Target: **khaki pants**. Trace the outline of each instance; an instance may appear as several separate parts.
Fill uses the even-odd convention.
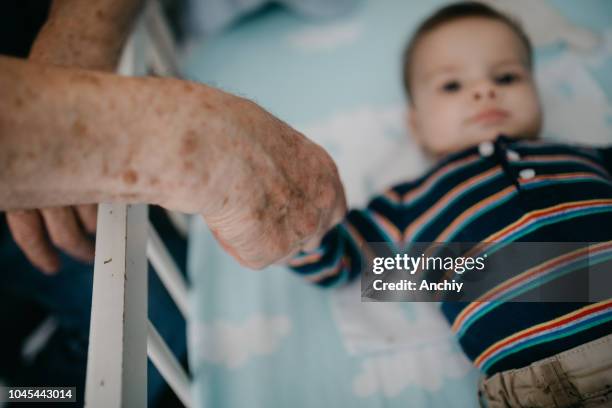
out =
[[[556,355],[533,363],[527,367],[501,372],[479,382],[479,393],[481,406],[490,408],[513,407],[563,408],[568,407],[612,407],[612,334],[606,336]]]

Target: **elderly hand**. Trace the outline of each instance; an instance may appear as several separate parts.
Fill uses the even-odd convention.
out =
[[[94,242],[87,234],[95,234],[96,227],[97,205],[93,204],[84,205],[25,210],[10,211],[6,213],[7,223],[15,242],[32,264],[46,274],[54,274],[59,270],[60,266],[58,254],[54,246],[62,250],[74,258],[84,262],[94,262]],[[112,70],[115,63],[115,58],[101,53],[95,58],[84,58],[85,53],[76,54],[69,51],[82,50],[84,46],[67,47],[65,41],[56,37],[57,33],[53,30],[54,24],[51,19],[37,39],[35,43],[29,59],[33,61],[55,65]]]
[[[335,164],[323,149],[280,121],[270,118],[268,123],[261,123],[266,114],[254,104],[250,106],[255,112],[241,111],[250,125],[251,134],[243,134],[242,145],[239,152],[245,156],[227,171],[227,181],[218,180],[211,195],[216,196],[215,205],[202,214],[211,230],[226,250],[245,266],[259,269],[273,262],[283,262],[302,249],[310,250],[316,247],[324,234],[345,216],[346,206],[344,192]]]
[[[9,209],[47,207],[98,202],[151,203],[182,212],[201,214],[224,247],[245,266],[258,268],[286,259],[299,250],[313,248],[328,229],[342,218],[346,210],[344,192],[334,163],[323,149],[252,102],[201,84],[166,78],[124,78],[103,73],[51,67],[0,57],[0,122],[6,117],[0,152],[0,208]],[[22,240],[41,235],[30,231],[41,228],[40,217],[21,226],[30,230]],[[79,247],[72,253],[79,256],[86,252],[76,240],[58,241]],[[39,239],[33,255],[45,253]],[[73,232],[79,223],[68,222]]]
[[[53,244],[75,258],[85,262],[92,262],[94,258],[94,244],[86,233],[95,233],[97,205],[81,205],[72,207],[60,207],[37,210],[19,210],[7,212],[6,216],[8,225],[15,241],[33,265],[47,274],[55,273],[60,266],[57,251],[53,248]]]
[[[255,269],[286,260],[301,249],[311,249],[317,246],[323,235],[346,214],[346,205],[344,191],[334,162],[323,149],[252,102],[228,95],[230,101],[223,103],[224,111],[218,113],[225,119],[218,125],[219,135],[213,144],[204,145],[198,141],[199,132],[187,129],[182,142],[183,166],[181,175],[187,188],[166,204],[171,208],[181,206],[184,211],[200,213],[221,245],[243,265]],[[186,202],[190,203],[190,208],[183,207]],[[198,188],[204,182],[206,189]]]
[[[94,6],[85,1],[75,2],[54,1],[49,18],[32,46],[29,60],[51,65],[108,71],[113,71],[117,64],[122,46],[132,21],[142,0],[111,0]],[[89,262],[94,261],[94,242],[86,235],[95,233],[97,205],[84,205],[31,210],[7,211],[7,223],[15,241],[33,265],[48,274],[56,272],[60,267],[57,253],[53,245],[79,260]]]

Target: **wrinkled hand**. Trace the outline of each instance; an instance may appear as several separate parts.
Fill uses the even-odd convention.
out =
[[[342,219],[346,211],[344,191],[335,164],[323,149],[280,121],[274,120],[270,127],[251,127],[256,134],[244,139],[246,146],[239,147],[242,163],[234,166],[226,172],[226,181],[218,184],[215,196],[217,207],[202,214],[209,227],[224,249],[245,266],[258,269],[273,263],[283,263],[301,250],[311,250],[317,247],[322,237],[331,227]]]
[[[194,164],[203,163],[210,171],[206,188],[200,193],[197,185],[206,171],[182,172],[184,184],[193,186],[183,196],[183,202],[189,201],[194,207],[186,210],[202,214],[209,227],[224,249],[245,266],[256,269],[287,260],[301,249],[311,250],[317,247],[322,237],[330,228],[344,217],[346,210],[345,195],[336,166],[325,150],[308,139],[252,102],[236,98],[239,102],[224,104],[229,115],[215,144],[202,146],[205,150],[192,149],[185,159]],[[174,199],[182,199],[178,194]]]
[[[14,240],[32,264],[46,274],[53,274],[60,268],[59,259],[57,251],[54,246],[64,251],[76,259],[87,262],[92,262],[94,257],[94,244],[86,233],[95,233],[97,205],[81,205],[72,207],[62,207],[42,209],[11,211],[6,213],[7,222]]]
[[[53,65],[107,71],[113,71],[117,63],[121,47],[117,45],[122,43],[125,33],[117,28],[110,29],[114,37],[108,37],[104,31],[99,31],[97,26],[106,23],[97,17],[94,21],[88,17],[93,15],[95,9],[86,4],[58,4],[52,7],[48,21],[42,28],[33,45],[28,60]],[[85,205],[40,209],[10,211],[6,213],[8,225],[14,240],[32,264],[46,274],[56,273],[59,268],[59,259],[55,246],[78,260],[90,262],[94,259],[94,244],[86,233],[95,234],[97,205]],[[69,16],[71,23],[67,24],[62,20],[67,12],[74,12],[76,17]],[[139,1],[135,0],[129,2],[125,1],[126,13]],[[106,43],[88,43],[94,40],[100,42],[100,38],[106,38]],[[80,34],[88,31],[89,36]],[[87,14],[82,12],[88,8]],[[99,35],[91,35],[96,31]]]

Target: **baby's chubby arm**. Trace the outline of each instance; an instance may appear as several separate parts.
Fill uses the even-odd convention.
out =
[[[0,156],[0,209],[35,208],[100,202],[151,203],[182,212],[201,214],[226,249],[247,267],[261,268],[319,240],[323,233],[342,218],[346,208],[342,186],[334,163],[324,150],[253,103],[204,85],[172,79],[154,78],[127,78],[105,73],[40,65],[0,56]]]

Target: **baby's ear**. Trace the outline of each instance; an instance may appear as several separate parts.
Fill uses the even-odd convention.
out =
[[[416,143],[422,146],[422,141],[420,136],[418,118],[414,106],[410,105],[406,111],[405,118],[406,124],[409,131],[410,136],[414,139]]]

